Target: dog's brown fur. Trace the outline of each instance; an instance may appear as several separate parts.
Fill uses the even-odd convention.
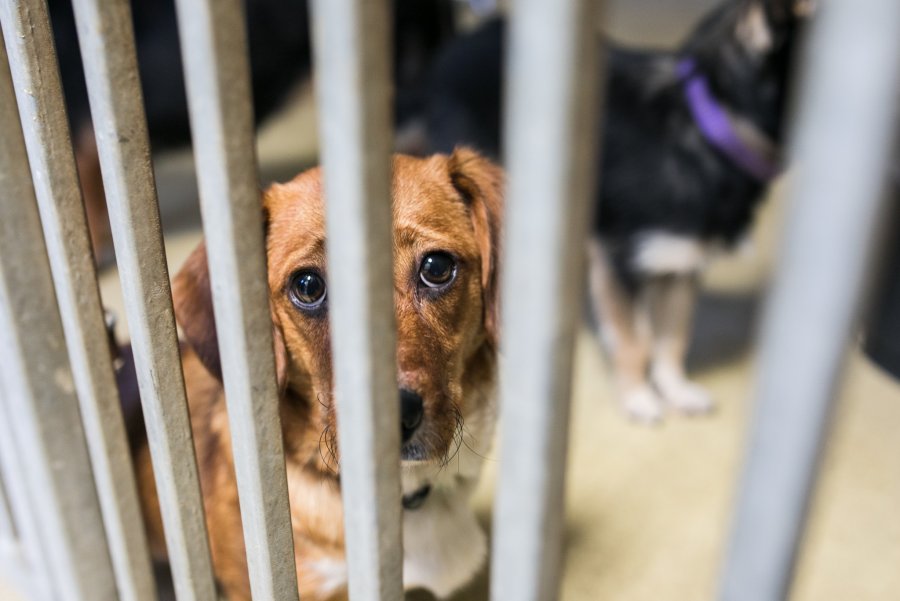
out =
[[[499,168],[472,152],[460,149],[450,156],[438,155],[423,160],[397,155],[393,162],[393,256],[399,386],[417,391],[424,398],[425,417],[416,435],[429,455],[428,469],[437,474],[463,441],[465,420],[481,411],[494,386],[497,339],[497,266],[502,177]],[[291,275],[302,269],[315,269],[326,278],[325,221],[321,171],[316,168],[299,175],[290,183],[269,187],[262,200],[266,221],[268,269],[278,383],[282,393],[280,407],[300,594],[305,600],[344,599],[347,592],[316,565],[342,565],[344,537],[336,446],[328,313],[310,315],[297,309],[286,294]],[[183,362],[214,566],[221,587],[231,601],[250,600],[250,595],[237,494],[209,288],[205,246],[199,245],[173,281],[176,316],[187,341]],[[456,278],[444,293],[434,298],[422,293],[418,272],[423,254],[439,250],[453,254],[458,264]],[[148,450],[143,446],[136,456],[144,512],[155,554],[164,555],[163,533]],[[365,265],[361,265],[359,278],[366,278]]]

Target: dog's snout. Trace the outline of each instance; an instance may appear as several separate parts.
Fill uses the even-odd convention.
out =
[[[422,397],[418,394],[410,390],[400,389],[401,419],[401,427],[402,439],[404,443],[409,440],[422,421],[424,411]]]

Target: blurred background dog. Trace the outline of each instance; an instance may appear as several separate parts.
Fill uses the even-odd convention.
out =
[[[593,307],[610,353],[621,405],[637,421],[659,421],[665,405],[687,413],[708,412],[712,407],[711,395],[687,379],[684,368],[698,277],[713,248],[732,246],[746,231],[769,182],[779,173],[790,72],[799,28],[811,11],[810,3],[793,0],[730,0],[714,8],[675,51],[640,50],[608,43],[603,48],[607,74],[597,171],[601,174],[589,255]],[[438,56],[427,83],[428,93],[420,111],[425,151],[448,151],[458,144],[469,144],[499,159],[502,153],[501,110],[505,21],[496,18],[453,43]]]

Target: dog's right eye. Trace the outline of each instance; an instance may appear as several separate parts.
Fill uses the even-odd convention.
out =
[[[289,291],[289,296],[292,303],[298,308],[304,310],[314,310],[320,307],[326,298],[326,285],[324,280],[318,273],[307,271],[301,271],[292,276]]]

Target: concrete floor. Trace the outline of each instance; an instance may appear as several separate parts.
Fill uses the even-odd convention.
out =
[[[783,210],[779,185],[753,231],[754,251],[722,258],[709,272],[698,316],[690,366],[695,376],[720,402],[713,416],[691,419],[672,415],[660,428],[637,427],[624,419],[612,401],[604,358],[586,324],[577,342],[571,439],[567,477],[565,566],[561,599],[568,601],[693,601],[713,598],[727,533],[749,415],[754,359],[752,339],[755,331],[760,297],[777,256],[777,234]],[[853,351],[839,400],[791,596],[792,601],[883,601],[900,598],[900,522],[896,518],[900,500],[900,387]],[[195,184],[189,152],[163,157],[156,163],[171,270],[175,271],[199,239]],[[285,179],[315,159],[315,118],[306,93],[299,93],[294,107],[267,125],[261,133],[259,154],[264,182]],[[621,0],[613,3],[608,30],[619,40],[667,45],[674,42],[711,1]],[[489,526],[496,461],[491,457],[475,502],[485,525]],[[101,282],[105,301],[124,318],[115,272],[108,272]],[[483,574],[453,601],[487,600],[487,576]],[[0,581],[0,600],[13,601],[13,595]],[[127,336],[127,324],[121,324],[120,336]]]

